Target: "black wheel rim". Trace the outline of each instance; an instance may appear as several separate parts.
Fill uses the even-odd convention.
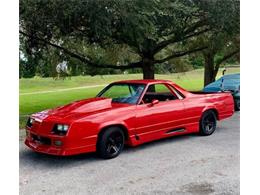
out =
[[[208,133],[212,132],[213,131],[214,131],[216,124],[216,120],[213,114],[209,114],[206,116],[205,117],[203,121],[204,130]]]
[[[113,133],[109,136],[109,137],[107,141],[106,148],[107,153],[111,155],[115,155],[119,153],[122,148],[123,144],[123,137],[120,132],[115,132]]]

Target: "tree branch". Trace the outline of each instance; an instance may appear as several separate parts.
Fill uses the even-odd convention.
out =
[[[198,21],[192,25],[184,31],[184,34],[186,34],[196,31],[196,29],[197,29],[206,25],[207,24],[207,20],[206,19],[202,19]]]
[[[191,34],[184,37],[184,40],[192,37],[197,36],[206,32],[210,31],[210,28],[206,28],[200,31],[198,31],[196,32]]]
[[[77,59],[89,65],[90,66],[97,68],[108,68],[117,69],[121,69],[121,70],[134,68],[141,67],[141,60],[140,62],[130,63],[127,65],[122,65],[104,64],[98,64],[91,61],[90,57],[86,57],[79,54],[71,51],[68,49],[56,44],[41,38],[31,35],[28,34],[22,31],[19,31],[22,35],[32,39],[35,39],[47,45],[49,45],[57,49],[61,50],[72,57]]]
[[[223,57],[222,59],[215,64],[214,73],[215,78],[216,76],[218,71],[221,64],[225,61],[229,59],[238,53],[239,53],[239,51],[241,50],[237,49],[232,52]]]
[[[202,21],[197,22],[189,28],[185,30],[183,34],[187,35],[181,38],[177,37],[174,37],[170,39],[163,41],[157,44],[158,45],[154,48],[153,53],[155,54],[162,50],[164,48],[171,44],[179,42],[195,36],[197,36],[206,32],[210,30],[209,28],[204,28],[206,29],[201,30],[189,35],[188,34],[194,31],[196,31],[196,29],[204,26],[205,24],[205,20],[200,20]]]
[[[185,55],[189,54],[203,50],[207,48],[206,46],[202,47],[196,48],[186,51],[183,51],[175,52],[171,55],[165,58],[158,60],[153,61],[156,63],[162,63],[174,58],[180,57]]]
[[[216,65],[220,65],[221,64],[225,61],[232,57],[236,54],[240,52],[239,51],[241,50],[237,49],[236,50],[230,53],[225,56],[219,61],[218,62]]]

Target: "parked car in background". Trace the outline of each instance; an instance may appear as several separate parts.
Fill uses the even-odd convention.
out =
[[[211,135],[216,129],[217,121],[227,118],[233,115],[234,111],[234,102],[230,92],[216,93],[211,93],[193,94],[183,89],[171,81],[159,80],[127,80],[112,83],[103,89],[96,97],[77,101],[67,105],[31,115],[26,126],[26,137],[25,144],[33,150],[37,152],[45,153],[55,155],[71,155],[97,151],[100,156],[106,159],[113,158],[119,155],[125,144],[131,146],[136,146],[151,141],[173,136],[191,133],[199,133],[202,135]]]
[[[225,75],[220,78],[214,82],[207,85],[203,90],[205,92],[214,92],[229,91],[232,93],[234,100],[235,111],[236,110],[240,110],[240,75],[239,73],[237,74],[233,74]]]

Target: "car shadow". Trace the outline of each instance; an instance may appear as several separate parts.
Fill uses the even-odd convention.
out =
[[[27,165],[25,164],[32,165],[37,167],[39,166],[53,169],[57,169],[67,167],[73,167],[81,164],[88,163],[95,163],[102,160],[97,157],[96,153],[92,153],[82,154],[70,156],[55,156],[46,154],[38,153],[26,148],[25,150],[19,152],[19,158],[20,164]]]
[[[150,142],[144,143],[135,147],[131,147],[127,146],[125,147],[124,152],[130,153],[133,152],[143,150],[149,149],[154,147],[158,147],[158,145],[164,145],[169,144],[174,142],[175,143],[181,142],[183,141],[187,141],[189,139],[193,139],[199,136],[198,135],[197,133],[194,133],[190,134],[178,135],[176,136],[164,138],[157,140],[152,141]]]
[[[98,157],[96,153],[92,153],[82,154],[70,156],[55,156],[46,154],[38,153],[26,148],[19,152],[20,166],[21,164],[25,165],[27,164],[31,166],[42,167],[40,168],[57,169],[67,167],[73,167],[87,163],[101,163],[108,160],[105,160]],[[143,151],[145,152],[145,150],[150,149],[154,147],[158,147],[158,145],[162,145],[172,143],[176,143],[189,139],[193,139],[199,136],[197,135],[199,134],[189,134],[185,135],[181,135],[162,139],[153,141],[151,142],[145,143],[136,147],[132,147],[126,146],[122,152],[123,155],[129,154],[130,155],[135,155],[132,153]],[[117,160],[121,160],[117,158],[110,161]]]

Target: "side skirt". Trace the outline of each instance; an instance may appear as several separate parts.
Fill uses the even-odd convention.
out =
[[[185,128],[175,128],[177,129],[173,129],[166,132],[166,134],[170,134],[178,132],[184,132],[185,130]]]

